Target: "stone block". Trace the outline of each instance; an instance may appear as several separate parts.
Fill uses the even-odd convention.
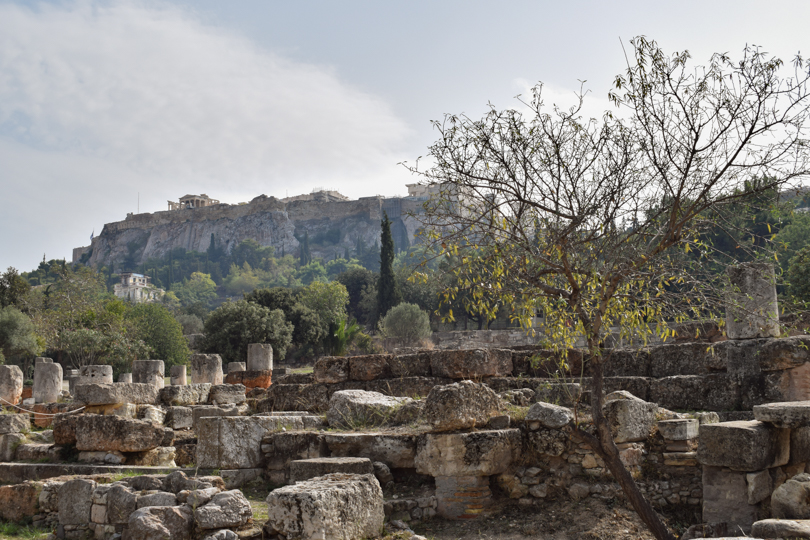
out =
[[[139,383],[146,384],[161,388],[165,387],[165,365],[163,360],[135,360],[132,364],[132,377],[133,383]]]
[[[677,343],[675,344],[667,344],[651,347],[649,351],[650,357],[650,377],[657,378],[681,375],[698,375],[708,373],[705,356],[708,345],[704,343]]]
[[[393,425],[396,421],[398,410],[414,400],[409,398],[388,396],[375,392],[369,392],[361,390],[344,390],[334,392],[329,400],[329,407],[327,413],[327,420],[330,427],[355,429],[385,425]]]
[[[227,366],[227,372],[228,374],[236,372],[245,371],[246,369],[246,362],[229,362]]]
[[[778,467],[788,463],[789,457],[790,431],[776,428],[768,424],[756,421],[734,421],[711,424],[700,425],[698,459],[703,466],[726,467],[736,471],[753,472],[773,467]]]
[[[810,520],[794,520],[772,519],[766,519],[755,522],[752,527],[751,533],[754,537],[771,539],[776,538],[791,538],[795,539],[802,538],[810,538]]]
[[[76,442],[76,427],[78,419],[81,415],[75,414],[62,413],[55,416],[52,425],[53,431],[54,443],[58,445],[74,445]]]
[[[79,370],[80,383],[83,384],[95,383],[100,384],[113,384],[113,367],[110,365],[89,365],[87,366],[82,366]]]
[[[65,482],[58,490],[58,505],[59,521],[60,525],[86,525],[90,520],[90,514],[92,503],[92,498],[93,492],[96,486],[96,482],[85,479],[73,479]]]
[[[0,434],[17,433],[27,433],[31,428],[31,423],[29,415],[25,414],[2,414],[0,417]]]
[[[252,510],[249,502],[239,490],[231,490],[216,494],[208,503],[194,511],[194,521],[201,530],[208,530],[226,528],[236,528],[245,525],[252,516]]]
[[[512,368],[511,351],[502,349],[463,349],[461,350],[442,350],[430,352],[431,362],[431,373],[435,376],[456,379],[477,379],[485,377],[511,376]]]
[[[18,433],[9,433],[7,434],[0,435],[0,462],[7,462],[14,461],[17,447],[25,441],[25,435]]]
[[[522,448],[521,434],[519,429],[509,429],[505,430],[489,430],[466,433],[441,434],[431,433],[421,435],[418,440],[415,464],[418,473],[434,476],[487,476],[504,473],[519,456]]]
[[[548,428],[557,429],[563,427],[573,420],[574,415],[572,410],[564,407],[543,402],[537,402],[530,407],[526,417],[526,423],[538,422],[542,426]]]
[[[129,373],[123,373],[119,374],[119,377],[117,382],[127,383],[131,383],[133,382],[132,378],[132,374],[131,372]]]
[[[175,430],[180,430],[191,429],[193,425],[192,409],[188,407],[178,406],[173,406],[168,408],[168,409],[165,421],[168,426]]]
[[[123,418],[136,419],[137,417],[137,405],[130,403],[118,403],[114,404],[85,406],[84,412],[88,414],[110,415],[119,416]]]
[[[151,384],[137,383],[89,383],[77,385],[75,392],[75,400],[88,406],[103,405],[111,405],[124,403],[141,404],[156,404],[158,396],[158,388]]]
[[[163,409],[150,405],[146,405],[138,407],[138,415],[139,419],[145,420],[154,424],[163,425],[166,417],[166,413]]]
[[[748,340],[731,340],[715,346],[716,354],[725,356],[724,367],[729,375],[737,377],[750,377],[759,375],[762,372],[760,360],[760,352],[763,345],[769,341],[768,339],[752,339]]]
[[[112,485],[107,493],[107,514],[109,523],[118,525],[127,523],[130,515],[136,510],[137,495],[128,488],[120,485]]]
[[[390,367],[389,362],[392,357],[389,355],[373,355],[355,356],[349,358],[349,370],[350,374],[349,379],[357,381],[368,381],[380,379],[386,379],[391,377]]]
[[[367,458],[349,457],[325,457],[291,461],[289,467],[289,475],[290,483],[294,483],[334,473],[356,474],[360,475],[369,474],[374,474],[374,468],[371,460]]]
[[[221,384],[211,386],[208,396],[208,403],[217,405],[230,404],[240,404],[246,402],[246,387],[240,384]]]
[[[222,361],[220,356],[216,354],[193,354],[190,361],[191,365],[191,373],[192,383],[197,384],[207,384],[217,385],[223,383]]]
[[[673,410],[697,410],[715,411],[738,410],[741,402],[741,390],[740,383],[736,378],[724,373],[717,374],[674,376],[650,380],[649,401],[656,403],[661,407]]]
[[[757,358],[761,371],[781,371],[800,367],[810,361],[810,336],[803,335],[784,338],[753,340],[759,345]]]
[[[650,372],[651,358],[650,351],[646,349],[613,349],[608,360],[603,367],[605,377],[650,377]],[[659,357],[659,364],[662,362]]]
[[[431,377],[430,357],[427,353],[414,353],[414,354],[390,356],[388,362],[388,368],[392,377],[396,378],[417,376],[422,377]]]
[[[488,423],[490,417],[500,413],[501,402],[497,394],[484,384],[467,381],[463,381],[449,385],[437,386],[431,389],[425,401],[423,416],[426,422],[436,431],[446,431],[484,426]]]
[[[261,449],[264,455],[266,469],[273,471],[282,471],[286,469],[291,461],[296,460],[323,457],[328,457],[330,453],[322,434],[308,431],[292,431],[290,432],[272,432],[264,436],[261,443]]]
[[[368,458],[373,462],[381,462],[392,468],[415,468],[414,462],[416,454],[417,436],[410,434],[376,433],[339,433],[329,432],[323,436],[330,455],[336,457],[363,457]]]
[[[239,416],[241,412],[238,406],[232,405],[221,407],[206,405],[201,406],[195,406],[191,407],[192,413],[192,430],[196,431],[198,428],[200,419],[206,417],[233,416]]]
[[[728,523],[731,530],[740,530],[744,533],[750,532],[752,524],[757,520],[758,506],[748,504],[748,492],[745,473],[732,471],[719,467],[703,466],[703,523]]]
[[[644,401],[626,392],[615,392],[605,397],[604,413],[610,425],[615,442],[620,443],[646,440],[655,424],[655,415],[658,408],[656,404]]]
[[[61,365],[54,363],[40,363],[35,365],[34,376],[34,384],[32,393],[35,403],[49,403],[58,401],[62,388],[63,375]]]
[[[328,409],[329,395],[327,385],[323,384],[273,384],[266,392],[266,398],[258,403],[257,408],[259,412],[282,411],[301,411],[324,412]]]
[[[435,478],[436,488],[437,510],[438,514],[446,519],[459,520],[468,520],[482,517],[493,503],[491,491],[489,487],[489,478],[485,476],[440,477]]]
[[[184,365],[176,365],[170,367],[170,385],[182,386],[187,384],[187,367]]]
[[[349,359],[345,357],[322,357],[315,362],[313,373],[315,383],[333,384],[343,382],[349,380],[350,372]]]
[[[138,452],[152,449],[160,445],[164,435],[162,426],[156,426],[147,421],[126,419],[116,416],[104,416],[88,414],[77,416],[75,431],[76,437],[76,448],[80,451],[105,451]]]
[[[122,540],[161,540],[165,539],[180,540],[191,540],[194,521],[191,506],[150,506],[135,510],[129,517]]]
[[[204,468],[237,469],[259,468],[264,465],[264,456],[261,449],[261,440],[268,432],[303,428],[303,421],[298,417],[249,416],[251,417],[202,417],[198,423],[197,466]]]
[[[242,385],[247,389],[260,388],[265,389],[271,387],[273,370],[255,371],[251,370],[247,371],[243,370],[241,371],[229,372],[225,379],[226,384],[236,385],[238,384]]]
[[[1,405],[17,404],[21,400],[23,389],[24,379],[22,371],[18,366],[12,365],[0,365],[0,401]]]
[[[269,535],[282,535],[287,538],[330,538],[357,539],[377,537],[382,529],[384,520],[383,495],[379,483],[372,474],[362,475],[333,474],[273,490],[267,497],[268,519],[263,530]]]
[[[194,405],[200,403],[207,403],[208,399],[208,395],[211,387],[210,383],[202,384],[174,385],[165,387],[159,390],[159,401],[165,405],[182,406]]]
[[[769,471],[765,470],[746,474],[746,479],[748,498],[748,504],[754,505],[766,499],[771,496],[772,488],[772,479]]]
[[[151,506],[173,506],[177,505],[177,499],[175,494],[162,491],[157,491],[138,495],[136,502],[136,509]]]
[[[249,371],[273,371],[273,350],[271,344],[249,344],[247,352],[247,365],[246,369]]]
[[[810,401],[798,401],[794,402],[770,403],[753,406],[754,418],[759,421],[768,423],[780,428],[797,428],[810,426]]]
[[[729,339],[746,339],[772,337],[779,337],[779,324],[775,275],[773,264],[750,262],[728,267],[727,272],[731,286],[727,294],[726,323],[726,332]]]
[[[237,489],[249,483],[260,479],[264,470],[260,468],[256,468],[252,469],[245,469],[223,470],[220,471],[220,475],[224,482],[227,489]]]
[[[0,520],[7,522],[21,522],[29,519],[39,513],[39,496],[43,488],[43,482],[36,482],[28,481],[21,484],[0,486]]]
[[[669,441],[684,441],[698,438],[699,421],[695,419],[674,419],[672,420],[663,420],[658,422],[658,429],[663,438]]]
[[[771,496],[771,517],[781,519],[810,519],[810,475],[803,473],[790,478],[775,488]]]

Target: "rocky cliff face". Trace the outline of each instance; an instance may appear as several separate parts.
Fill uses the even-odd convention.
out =
[[[311,248],[312,255],[330,260],[355,246],[358,239],[370,246],[379,241],[381,218],[384,210],[392,221],[394,235],[400,245],[412,243],[419,223],[407,214],[421,211],[421,203],[411,198],[384,199],[375,197],[351,201],[296,201],[285,203],[272,197],[259,196],[248,204],[238,205],[221,204],[209,207],[157,212],[152,214],[128,215],[124,221],[106,224],[103,230],[92,242],[88,264],[95,266],[120,262],[132,252],[138,265],[150,258],[162,257],[177,247],[202,252],[209,248],[212,233],[228,253],[243,240],[252,239],[264,246],[273,246],[277,253],[295,254],[299,245],[296,235],[300,238],[307,230],[311,239],[330,232],[338,241]],[[76,250],[74,259],[86,251]]]

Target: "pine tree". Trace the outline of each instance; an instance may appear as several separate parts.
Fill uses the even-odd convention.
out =
[[[380,272],[378,283],[378,316],[383,317],[390,309],[398,304],[402,301],[400,292],[397,285],[393,270],[394,252],[394,244],[391,232],[391,223],[385,212],[381,225]]]

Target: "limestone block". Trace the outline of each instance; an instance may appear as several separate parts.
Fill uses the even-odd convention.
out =
[[[810,426],[810,401],[796,401],[794,402],[770,403],[759,405],[753,407],[754,418],[759,421],[769,423],[779,428],[796,428]]]
[[[349,380],[350,371],[349,359],[345,357],[322,357],[315,362],[313,373],[315,383],[335,384]]]
[[[177,505],[177,498],[175,494],[162,491],[156,491],[138,495],[136,501],[136,509],[137,509],[149,506],[173,506]]]
[[[369,392],[361,390],[341,390],[333,393],[329,400],[329,407],[327,413],[327,420],[330,427],[354,429],[393,424],[398,410],[414,400],[407,398],[387,396],[376,392]]]
[[[132,373],[120,373],[119,377],[117,382],[126,383],[132,383],[133,381],[132,377]]]
[[[568,442],[568,433],[559,429],[552,429],[542,428],[538,430],[529,432],[527,438],[527,445],[535,451],[539,453],[554,456],[560,456],[566,450]]]
[[[752,339],[748,340],[730,340],[717,345],[713,348],[718,356],[724,356],[723,366],[728,374],[737,377],[742,377],[757,376],[762,372],[760,352],[764,344],[773,340],[767,339]]]
[[[139,466],[162,467],[177,467],[175,460],[176,452],[175,447],[169,446],[170,447],[160,446],[149,450],[132,454],[128,459],[128,464]]]
[[[110,365],[89,365],[87,366],[82,366],[79,370],[79,375],[82,384],[94,383],[103,384],[113,384],[113,367]]]
[[[426,422],[436,431],[445,431],[485,426],[491,416],[499,414],[501,404],[500,399],[495,392],[484,384],[467,381],[462,381],[449,385],[437,386],[431,389],[425,401],[423,416]]]
[[[135,510],[129,517],[123,540],[163,540],[169,538],[173,540],[191,540],[194,522],[192,510],[189,506],[151,506]]]
[[[416,354],[398,355],[389,357],[388,364],[388,369],[392,377],[397,378],[417,376],[423,377],[427,377],[431,376],[430,357],[427,353],[414,353]]]
[[[109,523],[114,524],[127,524],[129,517],[136,509],[137,495],[128,488],[120,485],[114,485],[107,491],[107,514]]]
[[[18,366],[12,365],[0,365],[0,400],[0,404],[4,406],[10,404],[17,404],[21,398],[23,390],[24,379],[22,371]]]
[[[651,359],[649,350],[643,349],[614,349],[611,353],[609,361],[605,363],[603,368],[605,377],[614,377],[618,376],[631,377],[649,377]]]
[[[537,422],[542,426],[548,428],[557,429],[563,427],[573,420],[574,415],[572,410],[564,407],[543,402],[537,402],[530,407],[526,417],[526,422],[531,426],[533,422]]]
[[[706,354],[707,345],[703,343],[678,343],[674,344],[665,344],[651,347],[649,351],[650,357],[650,377],[657,378],[680,375],[697,375],[707,373],[706,362]]]
[[[745,263],[728,267],[727,272],[732,287],[727,294],[726,323],[726,333],[730,339],[747,339],[779,336],[779,325],[775,275],[773,265],[766,263]]]
[[[440,476],[435,479],[436,487],[437,511],[439,515],[447,519],[467,520],[481,517],[493,503],[492,495],[489,485],[489,478],[485,476],[462,476],[446,477]]]
[[[801,367],[810,360],[810,336],[805,335],[783,338],[754,340],[759,346],[757,352],[757,360],[762,371],[781,371]]]
[[[364,356],[349,357],[349,370],[350,374],[349,379],[357,381],[367,381],[390,378],[391,374],[389,364],[391,357],[390,355],[364,355]]]
[[[87,524],[90,520],[90,514],[92,503],[92,498],[93,492],[96,487],[96,482],[85,479],[75,479],[64,482],[58,491],[58,503],[59,523],[62,525],[82,525]]]
[[[295,460],[290,463],[289,470],[290,483],[294,483],[334,473],[356,474],[360,475],[367,474],[374,474],[374,468],[371,460],[367,458],[347,457],[323,457],[300,460]]]
[[[756,421],[735,421],[701,425],[697,458],[703,466],[726,467],[736,471],[752,472],[787,464],[789,459],[790,430],[776,428],[768,424]]]
[[[789,464],[793,465],[794,464],[810,462],[810,426],[807,426],[791,430],[790,437],[790,455]]]
[[[271,386],[273,371],[271,370],[257,371],[243,370],[228,373],[225,379],[225,383],[233,385],[238,384],[243,385],[246,389],[259,388],[265,389]]]
[[[728,523],[731,529],[736,531],[738,526],[745,533],[750,532],[752,524],[757,520],[758,505],[748,505],[748,493],[745,473],[732,471],[719,467],[703,466],[703,523]]]
[[[146,405],[138,408],[138,415],[140,419],[148,421],[154,424],[162,425],[165,422],[166,412],[159,408],[152,405]]]
[[[246,362],[229,362],[227,366],[227,372],[228,374],[236,372],[245,371],[246,369]]]
[[[197,384],[204,384],[206,383],[214,385],[222,384],[223,380],[222,361],[220,356],[215,354],[193,354],[191,357],[191,373],[192,383]]]
[[[669,441],[684,441],[698,438],[699,423],[697,419],[674,419],[672,420],[664,420],[658,422],[658,429],[663,438]]]
[[[188,504],[195,508],[201,507],[211,500],[213,496],[220,492],[220,489],[215,487],[191,490],[181,490],[176,493],[177,501],[181,504]]]
[[[261,449],[265,457],[266,469],[271,470],[285,470],[291,461],[301,459],[307,459],[321,457],[328,457],[330,453],[322,434],[309,431],[293,431],[291,432],[274,432],[266,434],[262,439]],[[332,454],[339,458],[344,454]]]
[[[331,455],[337,457],[363,457],[368,458],[374,462],[381,462],[392,468],[415,468],[414,462],[416,454],[417,436],[410,434],[376,433],[340,433],[330,432],[324,435],[325,442]]]
[[[158,388],[163,388],[165,384],[165,366],[163,360],[135,360],[132,364],[132,371],[133,383],[140,383],[152,385]]]
[[[60,395],[62,388],[62,382],[63,378],[61,365],[57,363],[40,363],[35,365],[34,378],[34,384],[32,394],[36,403],[49,403],[56,402]]]
[[[39,497],[43,487],[43,482],[36,482],[28,481],[21,484],[0,486],[0,520],[7,522],[21,522],[34,516],[39,513]]]
[[[247,352],[247,365],[246,369],[250,371],[260,371],[273,370],[273,352],[271,344],[249,344]]]
[[[257,468],[262,467],[264,458],[261,448],[261,440],[268,432],[303,428],[303,421],[298,417],[271,417],[267,416],[223,417],[202,417],[198,422],[197,465],[202,468],[237,469]]]
[[[204,537],[203,540],[239,540],[239,535],[231,530],[229,529],[222,529]]]
[[[218,493],[205,505],[196,509],[194,513],[194,519],[197,526],[203,530],[208,530],[232,527],[236,528],[246,524],[248,520],[252,518],[252,510],[249,502],[239,490],[232,490]]]
[[[54,443],[58,445],[72,445],[76,443],[76,425],[80,414],[75,414],[64,413],[55,415],[52,425],[53,431]]]
[[[252,469],[245,469],[223,470],[220,471],[220,475],[224,482],[227,489],[233,489],[240,488],[245,485],[258,479],[262,476],[264,469],[260,468],[256,468]]]
[[[196,431],[198,428],[200,419],[204,417],[231,416],[239,416],[242,412],[238,406],[232,404],[221,407],[207,405],[201,406],[195,406],[191,407],[192,413],[192,430]],[[247,408],[247,405],[242,405],[241,407]]]
[[[192,409],[187,407],[179,406],[173,406],[168,408],[165,423],[174,430],[178,430],[191,429],[193,424]]]
[[[741,400],[741,389],[740,382],[730,375],[723,373],[715,373],[706,375],[689,375],[675,376],[650,380],[649,400],[665,408],[675,410],[680,409],[691,410],[698,409],[710,411],[738,410]]]
[[[810,519],[810,475],[805,473],[797,475],[775,488],[771,496],[771,513],[772,517],[782,519]]]
[[[746,474],[746,481],[748,489],[748,504],[754,505],[762,501],[771,496],[772,488],[772,480],[769,471],[765,470]]]
[[[30,416],[27,414],[2,414],[0,417],[0,434],[17,433],[27,433],[31,428]]]
[[[85,413],[90,414],[110,415],[119,416],[125,418],[133,419],[137,418],[137,405],[130,403],[118,403],[114,404],[100,405],[85,406]]]
[[[259,412],[267,412],[276,410],[285,411],[301,411],[324,412],[328,409],[329,395],[327,385],[323,384],[274,384],[267,389],[266,399],[260,401],[257,407]]]
[[[246,387],[240,384],[221,384],[217,385],[212,385],[208,395],[208,403],[221,405],[226,404],[240,404],[246,402]]]
[[[754,537],[761,538],[810,538],[810,520],[793,520],[773,519],[759,520],[753,524],[751,532]]]
[[[319,538],[326,539],[339,538],[349,540],[377,537],[382,529],[384,518],[384,506],[382,490],[376,478],[372,474],[364,475],[333,474],[273,490],[267,497],[268,509],[268,520],[264,528],[268,535],[283,535],[287,538]]]
[[[158,388],[153,385],[141,383],[90,383],[77,385],[75,392],[75,400],[88,406],[118,404],[122,403],[143,404],[153,404],[157,402],[158,394]]]
[[[202,384],[173,385],[165,387],[159,390],[159,401],[165,405],[182,406],[194,405],[200,403],[207,403],[208,399],[208,395],[211,387],[210,383]]]
[[[477,379],[483,377],[498,377],[511,375],[513,367],[511,356],[511,351],[499,349],[463,349],[459,350],[443,350],[431,352],[431,371],[434,376],[456,379]]]
[[[418,440],[415,464],[418,473],[434,476],[487,476],[504,473],[519,455],[522,447],[520,429],[508,429],[506,430],[489,430],[466,433],[441,434],[431,433],[421,435]]]
[[[164,435],[162,426],[156,426],[147,421],[126,419],[116,416],[104,416],[88,414],[78,416],[75,429],[76,437],[76,448],[81,451],[104,451],[137,452],[153,449],[160,445]]]
[[[9,462],[14,460],[17,447],[25,441],[25,435],[18,433],[9,433],[7,434],[0,435],[0,462]]]
[[[626,392],[615,392],[605,397],[604,413],[610,425],[615,442],[620,443],[646,440],[655,424],[655,416],[658,406],[654,403],[650,403],[640,399]]]
[[[176,365],[170,367],[170,385],[177,385],[179,386],[187,384],[187,367],[184,365]]]

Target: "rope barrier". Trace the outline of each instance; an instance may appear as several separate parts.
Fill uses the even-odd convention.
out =
[[[76,409],[62,413],[45,413],[28,410],[11,403],[4,399],[0,397],[0,401],[1,401],[12,407],[14,407],[22,411],[37,415],[44,416],[55,416],[58,414],[69,414],[73,413],[78,412],[86,408],[86,406],[83,406],[77,409]]]

